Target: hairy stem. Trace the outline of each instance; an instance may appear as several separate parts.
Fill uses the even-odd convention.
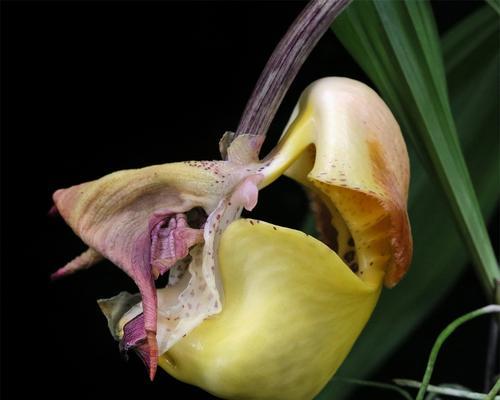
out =
[[[352,0],[311,0],[293,23],[272,54],[263,71],[245,108],[235,136],[242,134],[265,135],[283,98],[302,65],[323,34],[327,31],[334,20]]]

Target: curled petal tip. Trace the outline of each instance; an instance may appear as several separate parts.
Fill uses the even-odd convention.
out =
[[[158,346],[155,331],[145,329],[145,318],[144,314],[140,314],[125,325],[123,329],[123,336],[120,342],[120,348],[121,352],[126,354],[129,350],[133,349],[144,363],[148,371],[149,378],[152,381],[155,377],[158,364]]]
[[[158,363],[158,347],[156,337],[156,333],[148,330],[146,339],[147,341],[149,363],[149,377],[152,382],[156,374]]]
[[[55,217],[59,215],[59,212],[55,204],[49,209],[48,214],[48,216],[51,217]]]
[[[51,280],[56,280],[66,276],[74,273],[80,270],[89,268],[104,258],[101,254],[97,252],[94,249],[90,248],[72,260],[63,267],[59,269],[50,276]]]
[[[59,215],[68,223],[71,217],[77,217],[74,209],[79,197],[81,194],[81,189],[85,187],[86,184],[80,184],[66,189],[59,189],[54,192],[52,196],[53,201],[54,205],[49,213],[54,209],[57,213]],[[69,224],[74,228],[71,223]]]
[[[52,197],[55,203],[57,204],[57,202],[61,197],[65,189],[58,189],[53,193]],[[56,207],[55,204],[54,206]]]
[[[65,276],[66,275],[63,271],[62,272],[63,268],[60,268],[60,269],[50,275],[50,280],[53,281],[57,280]]]

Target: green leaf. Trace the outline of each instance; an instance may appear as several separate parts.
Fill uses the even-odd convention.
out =
[[[409,212],[414,238],[414,260],[408,276],[394,289],[384,291],[374,314],[350,355],[339,371],[338,376],[357,378],[368,376],[391,354],[423,319],[438,301],[444,297],[463,271],[468,259],[460,237],[456,231],[448,205],[435,180],[429,178],[413,148],[409,146],[412,169]],[[485,7],[469,17],[445,35],[441,43],[445,57],[445,69],[449,84],[451,104],[467,163],[483,214],[488,219],[492,215],[499,197],[499,186],[491,183],[500,181],[498,167],[498,111],[500,104],[498,93],[500,58],[498,52],[498,27],[496,13],[489,7]],[[351,35],[361,41],[359,34],[370,38],[379,28],[373,27],[379,20],[370,22],[360,18],[365,10],[356,1],[342,16],[335,29],[338,34],[344,36]],[[366,57],[361,63],[379,69],[379,74],[398,81],[402,74],[395,65],[389,64],[387,68],[395,74],[386,73],[375,48],[384,49],[380,41],[373,39],[372,46],[358,50],[350,48],[352,54]],[[352,390],[352,386],[333,379],[317,399],[342,399]],[[411,119],[398,102],[392,109],[403,127],[403,121]],[[387,89],[383,94],[387,102],[387,94],[409,94],[408,87],[398,85]],[[465,51],[454,51],[458,43],[470,42]],[[484,30],[490,34],[478,34]],[[386,334],[390,326],[390,335]]]
[[[500,15],[500,0],[486,0],[489,5]]]

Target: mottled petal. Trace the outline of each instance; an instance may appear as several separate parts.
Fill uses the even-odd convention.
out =
[[[169,287],[175,286],[176,298],[169,313],[178,318],[178,325],[171,335],[166,335],[160,340],[162,348],[175,341],[202,321],[206,316],[219,312],[221,305],[215,256],[215,246],[222,229],[241,214],[241,206],[250,209],[256,205],[259,179],[251,168],[243,168],[234,161],[209,161],[169,164],[113,173],[97,180],[57,191],[53,197],[58,211],[79,237],[92,249],[56,273],[56,277],[87,267],[100,255],[110,260],[128,274],[135,282],[141,294],[140,310],[145,337],[140,346],[141,356],[149,366],[150,376],[154,376],[158,351],[157,330],[158,302],[154,281],[159,275],[174,268]],[[199,209],[209,216],[205,225],[190,226],[187,217],[191,211]],[[237,143],[242,154],[255,159],[257,148],[253,140],[241,142],[241,138]],[[137,305],[128,310],[121,328],[113,327],[123,337],[125,322],[138,315]],[[200,293],[200,301],[205,305],[195,310],[188,310],[191,305],[191,293]],[[182,279],[187,266],[183,261],[188,255],[191,248],[193,252],[189,275],[192,279]],[[243,152],[244,143],[250,146],[250,150]],[[112,302],[105,307],[112,307]],[[130,343],[125,347],[132,348]]]
[[[106,176],[101,179],[58,191],[54,195],[54,201],[60,214],[77,234],[86,244],[124,270],[136,282],[142,297],[145,329],[147,333],[151,359],[155,359],[157,355],[156,348],[157,299],[151,262],[151,230],[157,221],[157,212],[173,215],[184,213],[199,206],[208,212],[214,209],[220,196],[215,185],[215,170],[224,168],[224,163],[183,163],[162,165],[135,170],[121,171]],[[154,375],[154,370],[156,363],[152,361],[150,375]]]
[[[219,269],[219,260],[216,256],[221,235],[229,224],[240,216],[243,207],[254,205],[257,200],[257,185],[262,179],[262,175],[251,175],[243,180],[226,198],[222,199],[217,208],[209,216],[204,227],[205,246],[195,246],[190,253],[192,259],[188,269],[189,274],[185,275],[173,285],[169,284],[166,288],[158,290],[159,301],[158,330],[159,354],[164,353],[195,328],[205,319],[222,311],[223,291]],[[140,342],[142,354],[148,348],[144,344],[146,332],[138,331],[136,326],[138,315],[142,315],[142,305],[138,304],[125,314],[121,320],[117,322],[117,326],[123,326],[123,335],[122,342],[125,341],[124,349],[130,349]]]

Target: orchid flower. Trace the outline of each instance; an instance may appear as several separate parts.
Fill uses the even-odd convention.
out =
[[[343,361],[372,313],[383,285],[393,287],[406,272],[412,256],[412,241],[406,208],[409,178],[408,155],[398,124],[385,104],[375,92],[362,83],[345,78],[325,78],[311,84],[302,94],[276,147],[264,159],[257,158],[263,137],[226,134],[220,143],[224,161],[196,161],[152,166],[141,169],[116,172],[97,180],[54,192],[54,200],[57,210],[74,231],[90,248],[53,275],[59,277],[89,267],[103,258],[111,260],[135,281],[140,293],[136,295],[123,292],[112,298],[98,301],[111,331],[124,351],[135,350],[147,366],[152,380],[158,365],[175,377],[224,398],[295,399],[311,398],[321,390]],[[320,240],[299,231],[251,219],[240,219],[242,209],[252,210],[258,199],[258,192],[284,174],[302,184],[309,194],[316,219]],[[168,284],[163,288],[155,289],[155,279],[168,272]]]

